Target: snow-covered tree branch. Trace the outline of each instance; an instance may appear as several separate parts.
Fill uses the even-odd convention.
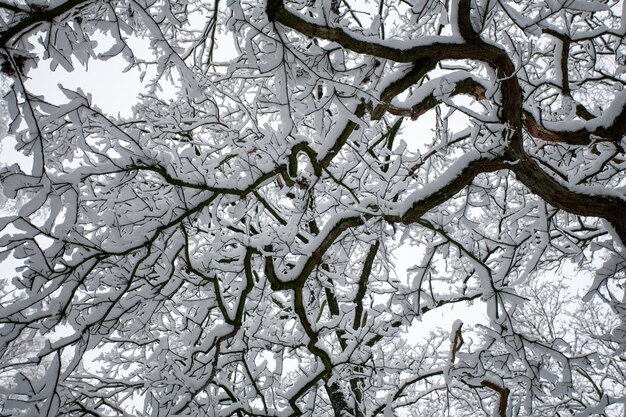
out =
[[[0,9],[0,72],[11,82],[4,98],[10,121],[7,143],[16,143],[17,160],[1,157],[0,180],[4,195],[0,231],[0,297],[0,415],[153,416],[454,416],[623,415],[626,411],[626,42],[626,7],[622,1],[550,0],[185,0],[1,0]],[[141,91],[129,113],[108,111],[90,89],[110,81],[93,77],[94,64],[115,62]],[[76,89],[57,79],[62,72],[73,72],[86,86]],[[574,281],[585,281],[583,294],[572,287]],[[444,314],[443,330],[434,324]]]

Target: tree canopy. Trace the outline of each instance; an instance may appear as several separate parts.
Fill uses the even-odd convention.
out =
[[[494,416],[622,415],[626,409],[626,91],[626,5],[617,0],[183,0],[1,0],[0,5],[0,71],[12,80],[6,95],[10,132],[23,159],[3,162],[0,179],[7,200],[0,223],[0,254],[4,265],[17,265],[15,272],[0,277],[0,414],[15,416],[404,416]],[[108,82],[91,76],[90,64],[107,60],[122,62],[142,91],[129,114],[107,112],[93,99],[88,88],[72,89],[54,80],[61,70],[75,72],[92,86]],[[453,307],[486,318],[475,326],[462,316],[442,330],[426,331],[419,326]],[[579,295],[560,277],[585,270],[587,295]],[[61,99],[32,90],[40,74]]]

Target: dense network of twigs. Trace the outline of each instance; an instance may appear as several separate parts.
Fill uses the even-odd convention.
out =
[[[0,180],[7,201],[0,221],[2,270],[17,264],[16,273],[0,275],[0,415],[49,416],[478,416],[623,415],[626,409],[626,193],[626,61],[626,6],[615,0],[52,0],[1,0],[0,5],[0,71],[12,81],[6,97],[11,133],[25,159],[14,164],[3,159]],[[86,91],[56,85],[54,69],[75,70],[88,80],[91,61],[123,59],[144,90],[128,116],[106,114]],[[426,332],[420,327],[451,307],[485,318],[478,326],[451,320],[444,331]],[[31,91],[33,67],[48,65],[50,88],[66,98],[55,102]],[[555,272],[585,270],[587,294],[581,300]]]

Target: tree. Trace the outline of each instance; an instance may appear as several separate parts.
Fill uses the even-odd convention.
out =
[[[14,81],[5,99],[9,107],[11,131],[28,162],[4,167],[0,174],[5,195],[24,204],[1,220],[3,258],[21,262],[16,276],[4,278],[0,296],[0,376],[11,379],[4,390],[3,415],[224,415],[251,416],[498,415],[618,415],[626,403],[623,381],[626,343],[625,272],[626,214],[624,145],[626,126],[625,7],[615,0],[385,0],[366,2],[348,0],[186,1],[156,0],[57,0],[48,2],[8,0],[0,2],[2,72]],[[69,70],[107,59],[122,59],[141,72],[145,90],[128,117],[108,114],[93,103],[88,92],[58,86],[67,99],[56,103],[29,90],[29,70],[43,63]],[[543,293],[532,283],[574,262],[595,276],[584,304],[571,314],[599,319],[574,321],[575,333],[555,325],[558,309],[538,308],[554,302],[567,311],[564,286],[545,286]],[[410,330],[452,305],[486,308],[486,323],[472,328],[457,319],[449,331],[427,335]],[[409,268],[393,257],[398,248],[413,247]],[[31,339],[33,352],[18,360],[7,355]]]

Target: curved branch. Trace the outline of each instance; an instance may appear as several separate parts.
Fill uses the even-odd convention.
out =
[[[509,139],[512,150],[523,155],[521,130],[522,108],[522,93],[516,74],[516,68],[506,51],[493,44],[484,42],[471,26],[469,0],[460,0],[458,7],[458,24],[461,37],[446,37],[440,36],[424,38],[421,44],[404,49],[389,45],[383,41],[347,33],[341,28],[322,26],[308,21],[286,9],[282,0],[269,0],[266,10],[270,21],[289,27],[307,36],[321,38],[335,42],[352,51],[398,62],[428,62],[431,66],[442,60],[450,59],[454,60],[471,59],[484,62],[495,68],[497,77],[501,83],[502,98],[501,119],[510,126],[513,133]]]
[[[417,222],[425,213],[443,203],[470,184],[478,174],[507,168],[507,164],[500,160],[483,157],[475,158],[475,155],[470,154],[453,165],[448,172],[442,175],[443,179],[429,184],[424,188],[417,191],[409,197],[399,210],[394,213],[384,214],[376,214],[366,213],[350,214],[338,219],[332,224],[328,224],[311,245],[315,245],[308,257],[303,257],[294,270],[292,277],[280,277],[276,274],[271,256],[266,257],[265,272],[274,290],[282,290],[300,288],[312,272],[321,262],[323,256],[341,234],[350,229],[363,225],[365,221],[378,216],[391,223],[401,223],[407,225]]]
[[[588,145],[594,142],[594,136],[618,143],[619,143],[626,133],[626,95],[624,95],[622,100],[616,100],[611,107],[606,110],[604,115],[599,117],[594,117],[581,106],[577,111],[585,121],[563,122],[552,122],[553,128],[547,127],[543,124],[535,119],[530,112],[524,110],[524,126],[530,135],[549,142],[558,142],[573,145]],[[558,129],[562,124],[564,128]]]
[[[511,167],[517,178],[534,193],[538,195],[547,202],[555,207],[577,215],[598,217],[603,218],[610,222],[625,246],[626,242],[626,200],[617,196],[595,194],[591,192],[585,193],[567,187],[543,171],[534,160],[526,157]]]
[[[388,104],[386,110],[393,115],[405,117],[409,117],[414,120],[441,103],[440,99],[436,97],[434,91],[432,91],[418,103],[409,108],[403,108],[392,104]],[[461,95],[469,95],[478,100],[482,100],[486,99],[486,94],[487,88],[473,77],[469,76],[454,83],[454,88],[449,94],[449,96]]]
[[[442,376],[444,372],[441,370],[433,370],[423,374],[412,377],[401,385],[394,394],[392,400],[393,401],[401,397],[406,389],[420,381],[437,376]],[[383,412],[388,405],[384,404],[379,406],[375,410],[374,409],[370,415],[375,416]]]
[[[502,417],[506,417],[506,412],[507,408],[508,398],[510,391],[507,387],[502,387],[488,380],[484,380],[480,382],[482,386],[490,389],[497,392],[499,395],[499,399],[497,408],[498,416]]]
[[[47,21],[50,21],[77,6],[83,3],[87,3],[93,0],[69,0],[56,7],[51,9],[37,11],[30,14],[18,23],[15,25],[0,33],[0,47],[6,47],[10,40],[15,36],[26,30],[30,27]]]

